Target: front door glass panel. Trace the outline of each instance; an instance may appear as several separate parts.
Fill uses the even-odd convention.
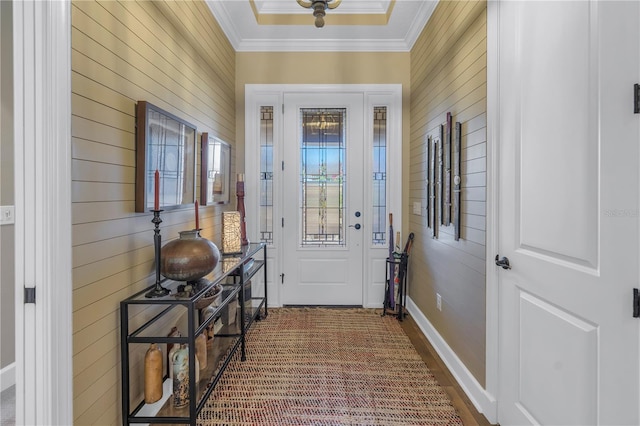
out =
[[[301,224],[300,243],[301,247],[346,246],[345,233],[346,173],[345,168],[346,142],[345,138],[346,108],[301,108],[300,171],[300,206]]]

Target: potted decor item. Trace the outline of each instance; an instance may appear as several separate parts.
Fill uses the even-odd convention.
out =
[[[181,343],[179,348],[173,355],[172,361],[173,375],[173,405],[175,408],[179,408],[189,405],[189,346]],[[199,381],[199,363],[197,355],[195,358],[195,380],[197,384]]]
[[[162,249],[161,254],[161,273],[167,278],[178,281],[182,281],[193,282],[203,277],[212,271],[216,266],[220,259],[220,253],[217,246],[212,242],[205,238],[201,237],[199,228],[191,230],[179,232],[180,237],[167,243]]]
[[[160,348],[154,343],[152,343],[146,353],[144,361],[144,395],[145,403],[149,404],[154,403],[161,399],[163,394],[163,388],[162,371],[163,367],[162,352]]]

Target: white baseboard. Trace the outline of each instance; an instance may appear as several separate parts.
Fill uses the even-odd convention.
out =
[[[3,391],[11,386],[15,385],[15,362],[5,367],[0,370],[0,391]]]
[[[418,307],[408,296],[407,299],[407,309],[417,324],[436,351],[465,393],[479,412],[484,414],[488,421],[493,424],[497,424],[497,402],[495,398],[483,388],[451,348],[437,331]]]

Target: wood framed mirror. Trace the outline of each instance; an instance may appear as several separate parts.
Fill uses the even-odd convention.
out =
[[[168,112],[145,101],[138,101],[136,108],[136,163],[135,212],[146,212],[154,209],[154,195],[155,187],[154,176],[157,169],[159,173],[159,187],[158,191],[159,209],[166,210],[174,209],[193,204],[196,199],[196,138],[197,130],[195,126]]]

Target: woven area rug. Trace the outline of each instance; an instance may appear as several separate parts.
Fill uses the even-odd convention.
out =
[[[463,425],[446,394],[429,371],[395,318],[389,316],[381,317],[379,310],[365,309],[292,308],[271,309],[267,318],[254,324],[247,336],[247,360],[242,362],[235,356],[199,416],[198,424],[205,425]]]

